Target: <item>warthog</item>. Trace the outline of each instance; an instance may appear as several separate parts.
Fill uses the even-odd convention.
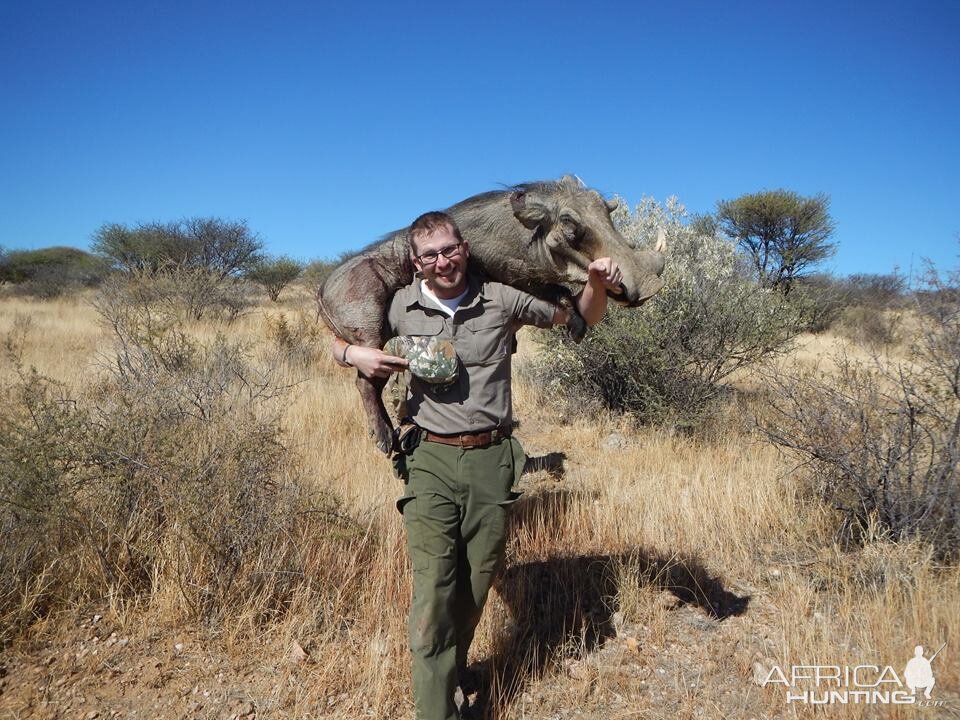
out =
[[[570,306],[568,285],[581,285],[587,280],[587,267],[594,258],[611,257],[622,269],[623,282],[619,292],[609,293],[619,304],[637,307],[663,287],[660,277],[664,266],[662,235],[655,250],[640,250],[615,229],[609,217],[617,202],[607,200],[569,175],[557,181],[523,183],[506,190],[489,192],[471,197],[446,210],[456,221],[470,247],[471,266],[480,269],[495,280],[523,289],[537,296]],[[379,347],[388,339],[384,334],[386,310],[395,291],[411,282],[414,272],[405,228],[394,232],[337,267],[321,286],[317,299],[321,315],[332,332],[354,344]],[[392,424],[381,398],[385,380],[368,379],[358,374],[357,384],[374,441],[381,450],[389,453],[392,443]],[[583,321],[575,316],[568,325],[577,341],[583,336]]]

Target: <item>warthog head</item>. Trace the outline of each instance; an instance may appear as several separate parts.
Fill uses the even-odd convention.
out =
[[[663,272],[665,243],[662,233],[654,250],[642,250],[615,229],[610,216],[617,206],[617,201],[604,199],[597,191],[586,188],[577,178],[568,175],[555,182],[538,182],[516,186],[509,196],[514,216],[526,229],[533,230],[529,251],[536,254],[541,262],[555,270],[559,282],[582,283],[587,281],[587,268],[592,260],[608,256],[619,264],[624,278],[620,291],[608,293],[620,304],[632,307],[639,306],[664,286],[660,276]]]

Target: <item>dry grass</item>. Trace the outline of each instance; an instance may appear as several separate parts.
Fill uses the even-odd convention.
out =
[[[753,684],[756,664],[891,664],[899,673],[918,642],[932,649],[948,643],[936,664],[936,697],[957,699],[960,675],[960,569],[935,567],[922,547],[873,543],[853,552],[833,545],[830,511],[804,495],[794,470],[771,448],[734,427],[717,441],[694,440],[653,429],[637,431],[615,419],[553,418],[535,388],[519,385],[514,393],[520,438],[531,456],[565,453],[565,475],[540,470],[526,476],[510,538],[509,569],[480,626],[473,654],[488,674],[495,717],[565,717],[576,709],[585,717],[813,717],[813,708],[785,704],[782,690]],[[217,646],[243,670],[264,717],[412,717],[405,634],[409,584],[401,521],[392,503],[401,490],[386,461],[369,442],[351,376],[322,354],[310,368],[289,368],[289,379],[298,381],[284,418],[288,445],[300,455],[308,484],[340,495],[353,535],[346,539],[305,531],[291,540],[302,548],[305,582],[281,618],[265,626],[255,602],[240,608],[202,642]],[[31,317],[24,362],[74,386],[84,382],[106,344],[92,307],[82,301],[40,302],[6,299],[0,303],[0,337],[8,332],[18,317]],[[150,598],[102,601],[115,623],[131,634],[184,629],[179,587],[160,581]],[[226,331],[262,341],[265,315],[278,312],[273,304],[241,318]],[[793,361],[814,362],[837,341],[830,336],[803,339]],[[877,717],[875,706],[831,708],[831,717]],[[37,623],[33,634],[55,644],[60,630],[55,618]],[[294,642],[307,649],[309,661],[293,664],[286,659]],[[287,302],[286,312],[311,312],[306,298]],[[193,329],[203,337],[224,329],[202,323]],[[37,646],[29,636],[21,639],[20,652]],[[521,357],[534,348],[521,341]]]

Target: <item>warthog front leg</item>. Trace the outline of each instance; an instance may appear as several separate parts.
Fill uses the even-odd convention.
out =
[[[392,448],[393,440],[393,426],[382,400],[382,392],[388,379],[375,378],[369,379],[358,373],[356,383],[367,419],[369,434],[374,440],[378,448],[385,454],[389,454]]]
[[[565,326],[572,340],[576,343],[580,343],[586,335],[588,327],[586,323],[574,305],[571,302],[567,310],[568,317]]]
[[[586,335],[588,327],[578,311],[569,290],[563,286],[551,285],[543,289],[542,293],[545,298],[567,312],[567,319],[565,326],[572,340],[577,343],[581,342]]]

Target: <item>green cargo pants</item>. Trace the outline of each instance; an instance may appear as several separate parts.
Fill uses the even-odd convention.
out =
[[[458,717],[454,701],[458,670],[466,667],[467,653],[491,584],[504,561],[506,520],[510,505],[520,496],[511,490],[522,470],[526,458],[518,441],[509,437],[484,448],[465,449],[433,442],[422,442],[407,459],[406,493],[396,504],[403,515],[413,572],[413,597],[408,624],[409,639],[412,655],[412,681],[418,720],[453,720]]]

